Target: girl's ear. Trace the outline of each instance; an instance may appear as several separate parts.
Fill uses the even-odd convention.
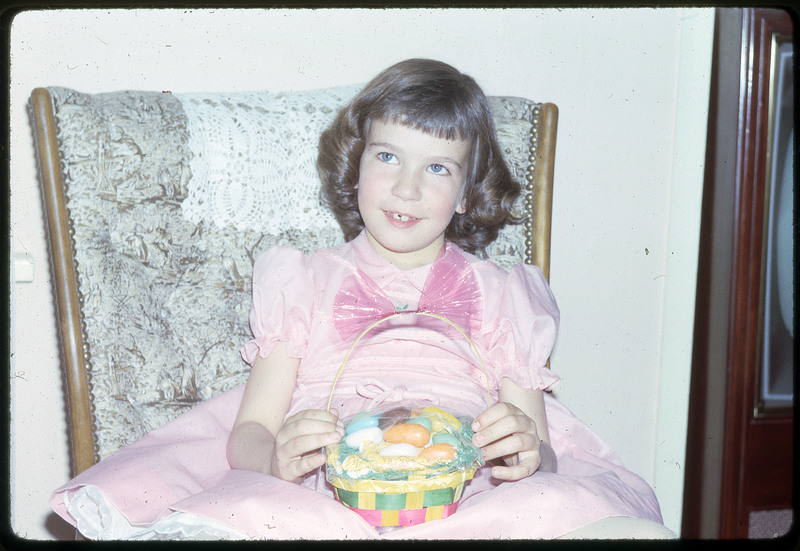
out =
[[[466,199],[465,194],[462,190],[462,195],[456,207],[455,212],[459,214],[465,214],[466,210]]]

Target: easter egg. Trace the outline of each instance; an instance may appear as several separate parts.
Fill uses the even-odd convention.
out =
[[[378,416],[369,414],[364,412],[355,416],[346,427],[345,434],[350,434],[366,428],[377,427],[379,422]]]
[[[419,449],[411,444],[405,443],[396,443],[383,448],[380,452],[380,456],[387,457],[415,457],[419,455]]]
[[[455,447],[447,443],[437,443],[429,446],[420,451],[419,457],[429,460],[439,462],[444,462],[452,460],[456,455],[457,451]]]
[[[403,423],[410,424],[412,423],[421,425],[425,427],[429,432],[432,431],[432,423],[430,418],[422,416],[418,416],[407,419]]]
[[[452,429],[459,430],[462,426],[460,421],[450,414],[439,408],[430,406],[423,409],[421,413],[422,415],[431,419],[433,426],[433,430],[437,432],[442,430],[449,425]]]
[[[384,429],[407,419],[412,412],[407,408],[400,407],[388,411],[381,414],[378,427]]]
[[[383,431],[377,427],[367,427],[369,428],[360,429],[345,436],[345,442],[347,446],[361,449],[365,442],[372,442],[379,445],[383,439]]]
[[[392,426],[386,430],[383,436],[385,441],[393,444],[398,443],[407,443],[419,448],[425,446],[428,442],[430,438],[430,431],[422,425],[414,423],[401,423]]]
[[[449,444],[457,448],[460,443],[458,438],[454,435],[447,432],[437,432],[432,435],[431,440],[433,444],[438,444],[442,443]]]
[[[430,419],[432,423],[432,431],[437,432],[445,430],[457,430],[461,428],[461,422],[453,416],[439,408],[433,407],[426,407],[420,411],[420,416]]]

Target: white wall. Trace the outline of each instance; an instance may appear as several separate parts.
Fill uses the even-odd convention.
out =
[[[474,76],[489,94],[522,96],[557,103],[560,113],[556,164],[551,281],[562,311],[562,325],[551,367],[564,378],[555,395],[614,447],[627,467],[656,487],[667,526],[679,532],[689,371],[700,197],[713,20],[712,10],[500,10],[124,11],[94,10],[23,12],[14,19],[11,31],[11,99],[12,252],[28,254],[34,273],[31,281],[13,282],[11,440],[12,525],[15,532],[29,538],[63,537],[68,531],[49,515],[48,494],[70,477],[63,395],[43,220],[25,104],[35,86],[62,85],[89,92],[129,89],[187,91],[290,90],[363,82],[393,62],[414,56],[439,58]]]

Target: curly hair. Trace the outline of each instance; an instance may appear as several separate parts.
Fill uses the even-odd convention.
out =
[[[321,198],[334,214],[348,242],[360,234],[364,224],[358,209],[357,188],[360,161],[371,121],[378,120],[400,124],[438,138],[466,140],[470,145],[470,162],[467,170],[464,194],[465,214],[456,213],[446,229],[445,237],[469,252],[479,253],[497,238],[498,233],[506,224],[520,222],[512,213],[512,205],[520,193],[520,186],[512,176],[504,160],[499,146],[489,105],[485,95],[473,78],[442,62],[423,59],[411,59],[393,65],[376,76],[336,117],[333,123],[320,137],[317,167],[322,181]]]

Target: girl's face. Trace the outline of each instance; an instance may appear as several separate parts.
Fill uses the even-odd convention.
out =
[[[377,120],[371,122],[360,164],[358,187],[358,205],[370,243],[380,255],[402,269],[408,269],[433,262],[443,252],[444,234],[454,214],[465,212],[463,195],[470,145],[464,140],[450,141],[432,136],[399,124]]]

